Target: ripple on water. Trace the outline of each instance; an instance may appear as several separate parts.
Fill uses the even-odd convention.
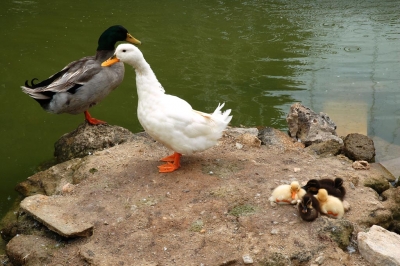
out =
[[[347,52],[357,52],[361,51],[361,47],[355,46],[347,46],[343,49]]]

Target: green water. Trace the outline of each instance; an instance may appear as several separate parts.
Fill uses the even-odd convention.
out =
[[[339,125],[358,123],[377,142],[377,159],[399,157],[400,131],[400,76],[399,72],[400,50],[400,1],[299,1],[187,1],[181,0],[159,1],[14,1],[4,0],[0,12],[1,61],[0,68],[0,216],[5,213],[16,198],[15,185],[33,174],[37,165],[52,158],[53,145],[60,136],[75,129],[83,120],[83,115],[55,115],[44,112],[36,102],[21,92],[20,87],[27,79],[48,77],[72,61],[95,53],[99,35],[111,25],[120,24],[126,27],[132,35],[142,41],[141,49],[167,92],[185,99],[197,110],[212,112],[219,102],[226,102],[226,107],[233,110],[233,125],[255,126],[264,125],[286,130],[285,117],[292,103],[299,101],[317,111],[335,112],[341,109],[353,122],[333,120]],[[136,132],[142,130],[136,116],[137,99],[134,72],[128,65],[123,84],[100,104],[90,110],[94,117]]]

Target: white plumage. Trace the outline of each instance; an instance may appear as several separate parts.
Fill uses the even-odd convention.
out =
[[[191,154],[199,151],[203,151],[215,145],[232,118],[230,115],[231,110],[221,111],[225,104],[219,104],[215,111],[211,114],[201,112],[193,109],[189,103],[178,97],[166,94],[164,89],[157,79],[149,64],[145,60],[140,50],[134,46],[129,44],[121,44],[117,48],[114,56],[102,64],[107,66],[119,61],[132,65],[135,69],[136,73],[136,83],[138,95],[138,106],[137,111],[139,121],[148,134],[176,153],[161,160],[169,162],[159,167],[161,172],[170,172],[175,170],[180,167],[179,159],[182,154]]]

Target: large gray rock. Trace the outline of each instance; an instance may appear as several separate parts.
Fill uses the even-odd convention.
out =
[[[307,146],[311,145],[313,143],[317,143],[333,139],[342,145],[343,140],[337,136],[336,131],[336,125],[330,118],[327,114],[321,112],[318,114],[309,108],[304,106],[300,103],[296,103],[291,106],[286,119],[288,123],[289,131],[290,136],[295,140],[299,140]]]
[[[375,154],[375,149],[373,140],[367,136],[357,133],[352,133],[347,135],[344,141],[343,153],[349,158],[355,161],[361,161],[374,162]]]
[[[66,161],[75,158],[81,158],[91,154],[96,151],[101,150],[132,140],[133,136],[133,133],[126,129],[118,126],[113,126],[106,124],[98,125],[94,126],[84,122],[75,130],[62,136],[55,144],[55,150],[54,155],[58,163]]]
[[[51,230],[65,237],[88,236],[92,235],[93,228],[93,224],[90,223],[83,220],[78,216],[71,213],[66,213],[63,209],[57,202],[54,197],[50,197],[43,195],[38,194],[33,196],[28,197],[23,200],[20,205],[21,209],[26,212],[32,216],[37,220],[41,222]]]
[[[388,231],[383,228],[379,226],[373,225],[367,233],[363,232],[358,233],[358,247],[361,255],[369,262],[373,265],[380,266],[400,266],[400,236],[392,232]]]

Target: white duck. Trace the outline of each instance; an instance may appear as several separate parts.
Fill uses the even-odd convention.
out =
[[[102,66],[109,66],[120,61],[128,64],[134,67],[136,72],[136,82],[138,97],[138,105],[137,112],[139,121],[147,133],[155,139],[170,149],[175,153],[160,160],[168,163],[158,166],[160,172],[172,172],[180,167],[180,158],[182,154],[191,154],[199,151],[203,151],[215,145],[232,118],[230,109],[223,112],[221,110],[225,104],[219,105],[213,113],[209,114],[198,111],[192,109],[191,105],[184,100],[175,96],[166,94],[164,89],[157,79],[149,64],[145,60],[141,51],[133,45],[129,44],[119,44],[113,57],[103,63]]]

